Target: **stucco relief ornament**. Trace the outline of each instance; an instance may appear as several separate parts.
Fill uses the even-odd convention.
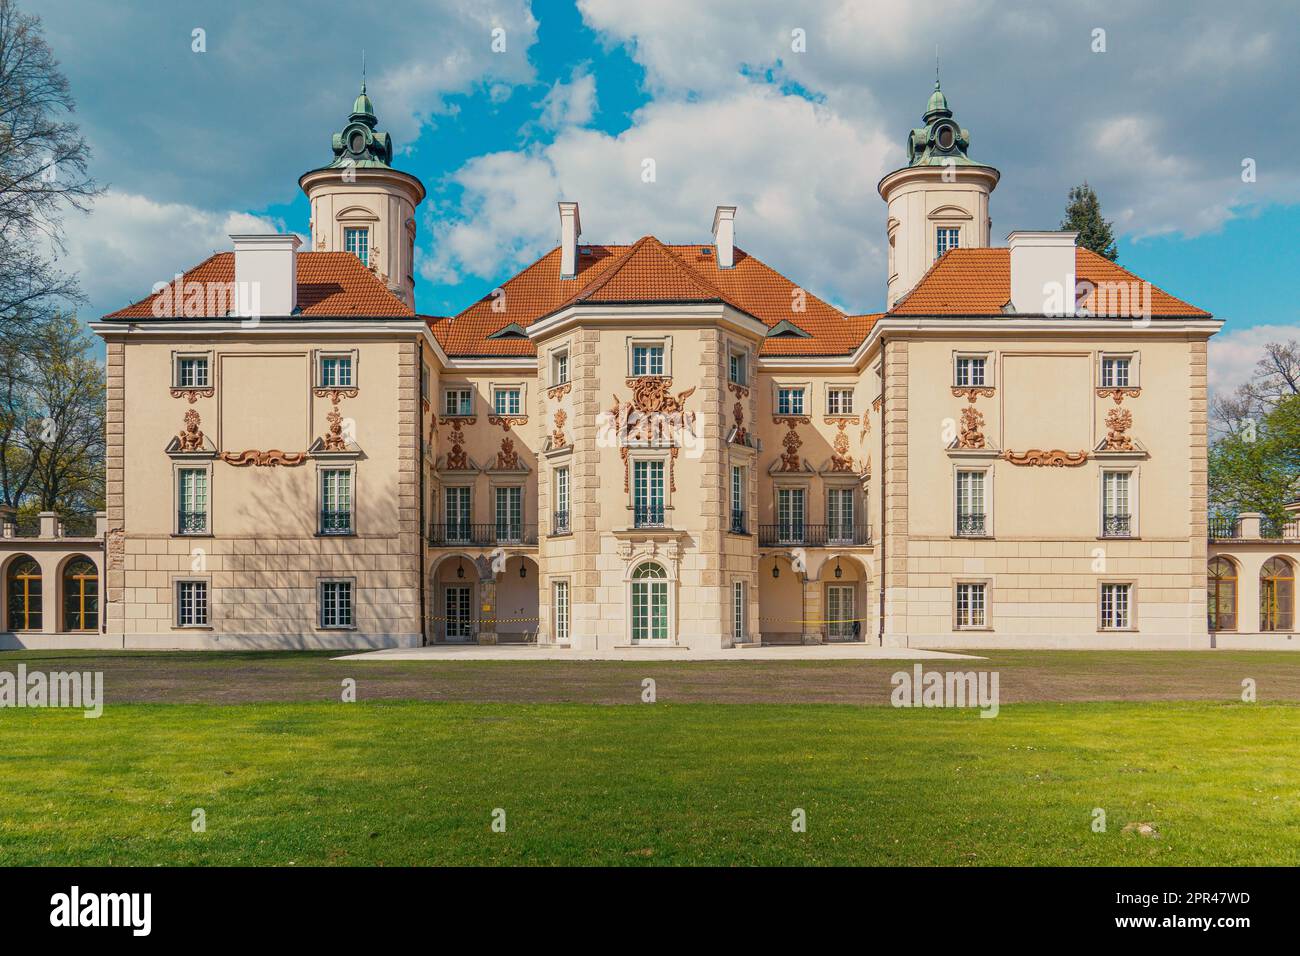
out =
[[[853,468],[853,457],[849,454],[850,440],[845,430],[846,426],[851,423],[857,424],[857,417],[828,417],[825,422],[837,425],[837,431],[833,437],[832,444],[833,451],[830,463],[830,470],[837,472],[851,472]]]
[[[488,423],[492,425],[500,425],[505,432],[509,432],[512,426],[526,424],[528,420],[528,416],[510,415],[503,415],[490,414],[488,417]]]
[[[1069,452],[1059,449],[1054,449],[1049,451],[1038,449],[1031,449],[1021,453],[1008,450],[1002,454],[1002,458],[1014,465],[1023,466],[1052,467],[1077,467],[1086,463],[1088,456],[1087,451]]]
[[[1132,423],[1132,415],[1130,410],[1116,407],[1109,410],[1106,417],[1106,424],[1108,429],[1105,448],[1110,451],[1134,451],[1134,446],[1132,438],[1126,434]]]
[[[961,424],[958,437],[958,447],[964,449],[985,449],[985,437],[982,431],[984,420],[982,413],[972,405],[968,405],[961,410]]]
[[[618,440],[625,473],[624,490],[629,486],[629,470],[627,452],[628,442],[670,445],[670,489],[675,490],[675,466],[682,438],[687,434],[695,436],[695,414],[686,407],[686,400],[696,391],[694,387],[673,395],[670,391],[672,379],[666,376],[643,376],[624,380],[633,393],[631,401],[624,401],[614,394],[614,405],[609,409],[608,416]]]
[[[1135,398],[1140,396],[1141,392],[1141,387],[1109,387],[1105,388],[1098,388],[1096,393],[1099,398],[1111,397],[1117,405],[1122,404],[1124,396]]]
[[[497,458],[497,468],[504,470],[516,470],[520,468],[519,464],[518,453],[515,449],[513,439],[506,437],[501,440],[501,448]]]
[[[780,471],[801,471],[801,463],[799,450],[803,443],[796,430],[798,424],[810,424],[810,418],[806,416],[778,416],[773,418],[774,424],[786,424],[789,430],[782,439],[783,447],[787,450],[781,456],[781,462]]]
[[[336,405],[326,416],[329,425],[326,434],[323,438],[323,446],[326,451],[345,451],[346,443],[342,433],[342,417]]]
[[[568,442],[563,430],[564,425],[567,420],[567,415],[563,409],[557,409],[554,414],[554,429],[552,433],[552,447],[556,449],[567,447]]]
[[[988,386],[953,386],[950,391],[954,397],[966,397],[969,402],[975,404],[977,396],[981,396],[991,398],[995,396],[995,388]]]
[[[571,391],[572,383],[565,383],[550,387],[547,391],[547,397],[553,400],[557,400],[561,399]]]
[[[176,388],[174,387],[170,389],[170,397],[177,398],[185,397],[189,404],[195,404],[199,397],[210,398],[214,395],[214,387],[198,388]]]
[[[179,451],[198,451],[202,450],[204,435],[200,428],[201,421],[198,412],[194,409],[188,409],[184,417],[185,426],[177,436]]]
[[[306,452],[286,452],[276,449],[272,449],[264,451],[254,449],[241,452],[222,452],[220,458],[229,464],[241,467],[251,465],[261,467],[284,466],[297,466],[305,463],[308,457]]]
[[[316,397],[321,398],[329,398],[332,404],[337,406],[342,398],[352,399],[356,398],[359,393],[356,387],[347,388],[327,387],[316,387],[313,392]]]
[[[748,433],[744,425],[744,408],[743,401],[749,397],[749,389],[745,386],[730,382],[727,385],[727,389],[735,395],[737,399],[733,407],[733,415],[735,422],[735,427],[733,439],[735,444],[747,445]]]
[[[465,470],[469,469],[468,457],[464,448],[465,438],[463,431],[463,425],[467,423],[473,425],[477,419],[450,418],[452,419],[443,419],[443,424],[450,422],[451,428],[449,439],[451,446],[447,455],[446,466],[447,470]]]

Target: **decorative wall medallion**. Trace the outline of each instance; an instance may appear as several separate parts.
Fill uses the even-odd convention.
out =
[[[670,391],[672,380],[669,376],[643,376],[624,380],[633,393],[631,402],[621,400],[615,393],[614,402],[608,413],[610,425],[614,428],[624,465],[626,490],[629,483],[627,449],[627,443],[667,444],[672,447],[670,459],[670,489],[675,489],[675,464],[684,432],[694,436],[695,413],[686,408],[686,400],[696,391],[695,386],[673,396]]]
[[[850,423],[857,424],[858,420],[856,416],[827,416],[824,421],[829,424],[836,424],[837,430],[832,442],[833,452],[831,458],[831,471],[842,472],[851,472],[853,468],[853,457],[848,454],[850,447],[850,440],[844,429]]]
[[[803,444],[795,428],[801,424],[810,424],[810,418],[806,416],[778,416],[773,418],[774,424],[786,424],[789,430],[782,439],[783,447],[787,450],[781,456],[781,465],[778,471],[801,471],[801,464],[799,449]]]
[[[171,397],[176,398],[185,397],[189,404],[195,404],[198,397],[211,398],[214,394],[214,387],[207,387],[205,388],[171,388],[170,393]]]
[[[571,391],[572,383],[565,383],[550,387],[547,391],[547,397],[553,400],[557,400],[561,399]]]
[[[1022,453],[1007,450],[1002,454],[1002,458],[1012,464],[1021,466],[1058,467],[1075,467],[1083,465],[1088,459],[1087,451],[1069,452],[1058,449],[1047,451],[1036,449],[1031,449]]]
[[[285,452],[277,449],[265,450],[247,450],[239,453],[231,452],[223,452],[219,457],[224,461],[232,465],[239,466],[255,465],[260,467],[281,466],[296,466],[304,464],[308,457],[307,452]]]
[[[563,430],[563,426],[567,420],[567,414],[562,408],[556,410],[553,417],[554,425],[554,429],[552,433],[552,447],[556,449],[562,448],[567,446],[568,442]]]
[[[985,386],[971,387],[963,387],[953,386],[950,391],[954,397],[966,397],[969,402],[975,403],[977,396],[981,396],[991,398],[995,396],[995,388]]]
[[[352,399],[357,397],[358,393],[358,389],[354,387],[348,388],[324,388],[318,387],[313,390],[313,394],[319,398],[329,397],[332,404],[337,405],[341,398],[345,398]]]
[[[503,470],[518,470],[520,466],[519,464],[518,453],[515,449],[513,439],[506,437],[501,440],[501,448],[497,457],[497,468]]]
[[[463,424],[474,425],[477,418],[464,418],[454,417],[442,419],[442,424],[450,423],[451,429],[449,439],[451,446],[447,455],[446,466],[447,470],[465,470],[469,468],[468,458],[464,448],[465,438],[463,431]]]
[[[505,432],[509,432],[512,426],[526,424],[528,420],[528,416],[513,416],[509,415],[501,416],[494,414],[488,415],[488,423],[492,425],[500,425]]]
[[[968,405],[961,410],[961,424],[958,439],[958,447],[965,449],[985,449],[985,437],[982,431],[984,420],[982,413],[972,405]]]
[[[1110,388],[1099,388],[1095,391],[1099,398],[1111,397],[1116,404],[1122,404],[1123,398],[1128,397],[1135,398],[1140,396],[1141,391],[1140,387],[1114,387]]]
[[[1116,407],[1109,410],[1106,417],[1107,435],[1105,442],[1105,449],[1109,451],[1134,451],[1133,439],[1126,433],[1132,424],[1132,415],[1129,409]]]
[[[204,435],[200,428],[201,421],[198,412],[194,409],[188,409],[184,415],[185,426],[178,435],[178,446],[180,451],[198,451],[202,450]]]

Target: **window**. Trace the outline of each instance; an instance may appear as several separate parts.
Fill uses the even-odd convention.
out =
[[[778,544],[802,544],[804,537],[805,503],[805,488],[779,488],[777,492],[778,518]]]
[[[1210,560],[1208,567],[1208,630],[1213,631],[1235,631],[1237,627],[1237,570],[1232,561],[1224,557],[1217,557]]]
[[[632,376],[659,376],[664,374],[664,347],[660,345],[634,345],[632,349]]]
[[[355,254],[363,265],[368,266],[368,228],[344,228],[345,251]]]
[[[350,388],[353,384],[353,376],[352,359],[350,355],[342,356],[320,356],[319,367],[320,376],[319,387],[324,388]]]
[[[178,469],[177,502],[178,513],[177,534],[206,534],[208,529],[208,492],[207,485],[208,473],[206,469]]]
[[[1102,531],[1104,537],[1129,537],[1132,532],[1130,501],[1130,493],[1131,471],[1107,471],[1102,474],[1103,484],[1103,510]]]
[[[829,488],[827,494],[828,542],[839,544],[852,544],[854,540],[854,490],[850,488]]]
[[[469,542],[471,535],[471,488],[467,486],[454,486],[445,488],[444,504],[446,524],[446,540],[450,542]]]
[[[639,460],[634,462],[633,485],[634,522],[636,527],[664,527],[664,462],[660,460]]]
[[[97,631],[99,626],[99,579],[95,564],[87,558],[78,557],[67,562],[63,574],[64,614],[64,629],[68,631]]]
[[[859,623],[856,619],[855,587],[848,585],[829,585],[826,589],[826,616],[827,640],[834,641],[856,640],[860,630]]]
[[[981,537],[987,534],[985,517],[985,471],[962,470],[957,472],[956,517],[956,532],[958,536],[966,536]]]
[[[640,565],[633,574],[632,589],[632,640],[637,641],[666,641],[668,637],[668,586],[664,569],[658,564],[652,562]]]
[[[176,366],[176,386],[182,388],[206,388],[209,383],[209,365],[207,356],[178,356]]]
[[[521,390],[517,388],[499,388],[494,390],[494,409],[496,414],[502,416],[516,416],[521,414]]]
[[[551,368],[551,385],[557,385],[566,384],[569,380],[569,359],[568,350],[552,353]]]
[[[777,415],[791,415],[800,416],[804,414],[804,392],[803,388],[786,387],[788,388],[778,388],[777,395]]]
[[[986,383],[986,356],[957,356],[955,367],[955,384],[959,387],[983,387]]]
[[[1130,386],[1130,372],[1131,358],[1125,357],[1103,356],[1101,372],[1102,388],[1126,388]]]
[[[350,628],[354,626],[353,582],[344,580],[327,580],[320,582],[319,591],[320,624],[321,628]]]
[[[1275,557],[1265,563],[1260,572],[1260,624],[1262,632],[1293,631],[1294,613],[1294,571],[1292,565],[1283,558]]]
[[[747,590],[745,581],[734,581],[733,586],[733,613],[732,622],[734,643],[743,643],[748,640],[746,623],[747,617]]]
[[[570,640],[570,618],[569,583],[566,579],[554,582],[552,586],[553,598],[554,635],[557,642],[564,642]]]
[[[956,590],[955,626],[959,629],[964,628],[983,628],[987,626],[986,609],[986,583],[957,583]]]
[[[1131,585],[1126,583],[1107,583],[1101,585],[1101,600],[1100,604],[1101,628],[1107,630],[1129,629],[1131,625]]]
[[[448,416],[468,416],[472,414],[472,388],[452,388],[444,391],[444,414]]]
[[[731,532],[737,534],[746,534],[746,517],[745,513],[746,493],[746,469],[742,466],[731,466]]]
[[[827,415],[852,415],[854,411],[854,394],[852,388],[827,388]]]
[[[959,244],[959,227],[939,227],[936,231],[936,258],[941,256],[950,249],[957,248]]]
[[[352,518],[352,489],[351,485],[352,473],[350,469],[327,469],[321,471],[320,494],[320,533],[324,535],[345,535],[353,533]]]
[[[427,363],[422,362],[421,366],[420,389],[421,396],[424,402],[429,402],[430,396],[430,386],[431,372]]]
[[[523,537],[522,506],[522,488],[517,486],[495,488],[495,518],[496,538],[497,542],[521,542]]]
[[[556,468],[555,473],[554,514],[552,524],[552,534],[568,534],[570,530],[570,499],[569,468]]]
[[[178,627],[204,627],[208,625],[209,617],[208,585],[206,581],[190,581],[176,582],[176,623]]]
[[[42,575],[38,562],[29,556],[21,556],[12,562],[8,575],[7,589],[8,597],[8,630],[13,631],[40,631],[43,627]]]
[[[747,385],[747,357],[744,351],[734,351],[729,354],[729,381],[735,384],[743,386]]]

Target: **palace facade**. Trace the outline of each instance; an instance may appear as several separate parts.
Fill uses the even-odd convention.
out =
[[[6,531],[4,580],[9,640],[21,645],[83,644],[136,647],[384,647],[446,642],[537,642],[588,651],[850,641],[921,647],[1182,648],[1291,645],[1296,535],[1246,516],[1219,530],[1207,526],[1207,342],[1222,322],[1082,247],[1069,232],[1016,231],[993,247],[989,203],[1000,173],[969,157],[969,139],[937,86],[908,142],[908,164],[880,180],[888,247],[887,312],[848,315],[735,244],[736,206],[714,209],[711,239],[683,246],[647,235],[626,246],[586,240],[578,202],[559,202],[560,245],[453,317],[418,314],[412,274],[421,182],[398,168],[364,87],[324,166],[300,177],[312,211],[307,237],[250,235],[92,326],[107,342],[108,412],[107,510],[94,548],[58,537],[48,549]],[[50,607],[67,608],[63,566],[76,554],[93,561],[105,597],[93,620],[31,615],[31,566]]]

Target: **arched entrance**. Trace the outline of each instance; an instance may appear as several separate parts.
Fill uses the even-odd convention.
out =
[[[515,556],[506,561],[504,569],[496,579],[496,612],[495,631],[499,643],[532,643],[536,641],[539,628],[539,590],[540,576],[537,562],[526,556]]]
[[[1295,577],[1293,565],[1285,558],[1273,557],[1263,565],[1260,575],[1260,614],[1261,630],[1268,632],[1288,632],[1294,629],[1294,597]]]
[[[39,563],[30,555],[20,554],[11,561],[5,575],[7,602],[7,629],[12,632],[31,631],[41,631],[43,627],[43,581]]]
[[[472,557],[462,554],[449,554],[440,559],[430,571],[431,633],[434,642],[465,643],[476,641],[479,628],[478,602],[480,577],[478,565]]]
[[[64,563],[62,576],[63,610],[62,626],[65,631],[76,632],[93,632],[99,630],[99,577],[97,567],[91,559],[84,555],[75,555]]]
[[[797,570],[792,558],[785,554],[772,554],[760,558],[758,573],[759,607],[761,640],[763,644],[802,644],[805,625],[803,619],[803,585],[806,575],[802,570]]]
[[[821,566],[820,576],[823,592],[823,620],[821,628],[828,642],[850,642],[863,640],[867,632],[868,584],[868,569],[853,555],[837,554],[828,557]]]

